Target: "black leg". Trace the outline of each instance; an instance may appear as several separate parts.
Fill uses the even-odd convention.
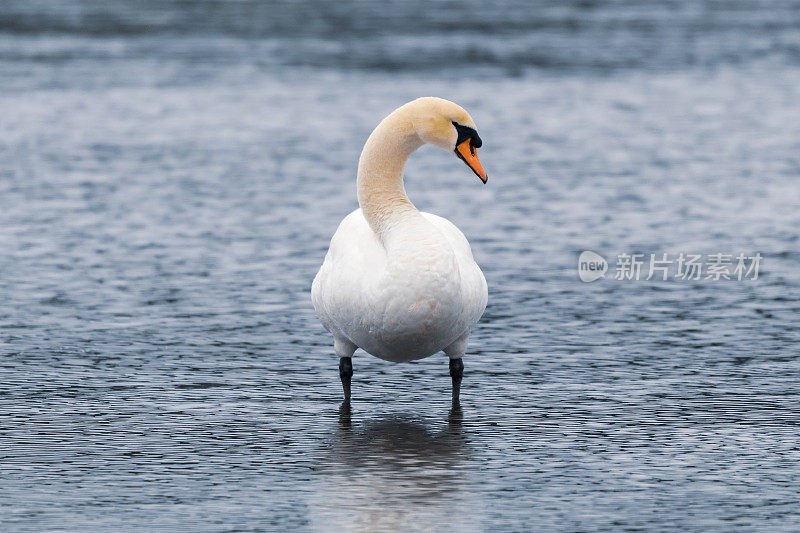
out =
[[[351,378],[353,374],[352,359],[351,357],[341,357],[339,364],[339,371],[344,393],[344,401],[349,403],[351,396]]]
[[[460,388],[463,375],[463,371],[464,367],[462,358],[449,360],[449,370],[452,380],[452,398],[453,402],[458,402],[460,395]]]

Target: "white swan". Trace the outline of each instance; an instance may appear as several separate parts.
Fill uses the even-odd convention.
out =
[[[482,144],[470,115],[458,105],[440,98],[426,97],[405,104],[386,117],[371,134],[363,149],[358,165],[357,189],[360,208],[352,212],[342,221],[332,239],[325,260],[313,282],[311,293],[313,304],[323,325],[334,337],[334,349],[340,360],[339,368],[346,402],[350,399],[351,358],[357,347],[386,361],[400,362],[418,359],[443,351],[449,356],[454,400],[458,399],[463,367],[462,359],[470,330],[484,312],[488,296],[485,278],[473,258],[468,241],[455,225],[444,218],[417,210],[407,197],[403,183],[403,169],[408,156],[426,142],[455,153],[486,183],[487,177],[474,151]]]

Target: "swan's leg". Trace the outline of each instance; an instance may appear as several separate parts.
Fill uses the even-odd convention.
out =
[[[337,354],[340,358],[339,363],[339,373],[342,384],[344,395],[344,402],[349,404],[351,397],[351,378],[353,374],[352,360],[352,356],[357,347],[346,339],[335,338],[334,343],[334,347]]]
[[[460,390],[464,367],[462,357],[457,359],[450,359],[449,366],[450,375],[452,379],[452,401],[454,404],[459,402],[460,396]]]
[[[353,374],[352,357],[341,357],[339,364],[339,373],[343,388],[344,396],[344,402],[349,404],[351,397],[351,378]]]
[[[462,358],[466,350],[468,336],[470,332],[467,332],[449,346],[444,349],[445,354],[449,356],[449,372],[452,379],[452,400],[453,404],[458,403],[460,398],[460,389],[463,376],[463,371],[464,367]]]

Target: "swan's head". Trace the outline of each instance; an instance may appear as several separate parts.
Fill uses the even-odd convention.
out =
[[[406,104],[412,118],[412,124],[415,131],[424,142],[429,143],[454,153],[467,164],[485,184],[488,178],[476,153],[476,149],[482,147],[482,142],[476,130],[474,122],[468,113],[455,103],[440,98],[430,97],[423,97]]]

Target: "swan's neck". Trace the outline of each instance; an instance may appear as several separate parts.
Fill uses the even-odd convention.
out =
[[[394,112],[384,119],[372,133],[365,144],[359,161],[357,183],[358,200],[364,216],[371,227],[383,242],[386,233],[393,226],[411,214],[419,212],[406,196],[403,181],[403,171],[406,161],[412,152],[424,144],[414,130],[410,120],[403,118],[402,113]]]

